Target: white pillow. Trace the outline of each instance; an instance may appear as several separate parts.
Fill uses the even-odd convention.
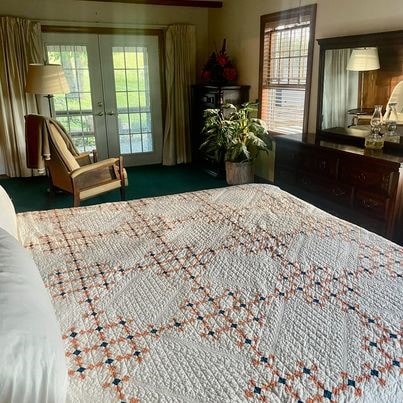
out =
[[[7,232],[0,228],[0,402],[17,403],[64,403],[66,399],[67,387],[67,373],[64,348],[59,326],[47,291],[43,283],[38,270],[30,254]]]
[[[4,189],[0,184],[0,228],[3,228],[16,238],[18,239],[17,221],[16,216],[15,210],[12,202],[10,198]]]

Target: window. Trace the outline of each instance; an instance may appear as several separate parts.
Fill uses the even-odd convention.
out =
[[[271,132],[285,134],[307,133],[309,97],[311,78],[311,72],[316,9],[316,5],[312,5],[261,16],[260,85],[260,110],[261,118],[266,121]]]
[[[153,151],[151,121],[150,92],[148,62],[148,47],[112,46],[113,67],[115,82],[115,86],[117,109],[119,116],[119,134],[120,150],[121,154],[127,154]]]
[[[70,93],[62,95],[58,94],[54,96],[54,106],[57,120],[62,123],[71,136],[74,143],[80,152],[91,151],[96,147],[95,142],[94,121],[92,109],[91,91],[88,61],[87,47],[78,45],[46,45],[47,58],[49,63],[60,64],[62,65],[70,87]]]

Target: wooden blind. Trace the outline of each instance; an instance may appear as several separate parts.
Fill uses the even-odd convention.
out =
[[[261,82],[261,117],[267,122],[270,132],[289,134],[302,132],[304,124],[305,97],[307,82],[307,73],[310,48],[310,36],[311,22],[309,16],[305,15],[301,18],[271,20],[265,23],[263,34],[263,62]]]

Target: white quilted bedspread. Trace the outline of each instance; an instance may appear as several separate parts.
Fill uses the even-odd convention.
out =
[[[245,185],[236,187],[86,207],[18,214],[18,220],[24,245],[31,250],[51,295],[64,337],[70,380],[69,398],[71,402],[233,402],[244,401],[293,402],[403,402],[402,369],[403,248],[362,229],[335,218],[270,185]]]

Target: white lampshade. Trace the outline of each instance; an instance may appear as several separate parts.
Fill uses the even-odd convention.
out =
[[[347,70],[356,71],[365,71],[376,70],[380,68],[378,53],[377,47],[369,47],[367,48],[361,48],[353,49],[348,62],[347,66]]]
[[[26,92],[36,94],[43,94],[47,95],[52,94],[64,94],[70,91],[63,69],[61,65],[51,64],[44,65],[42,64],[29,64],[26,84],[25,89]]]

